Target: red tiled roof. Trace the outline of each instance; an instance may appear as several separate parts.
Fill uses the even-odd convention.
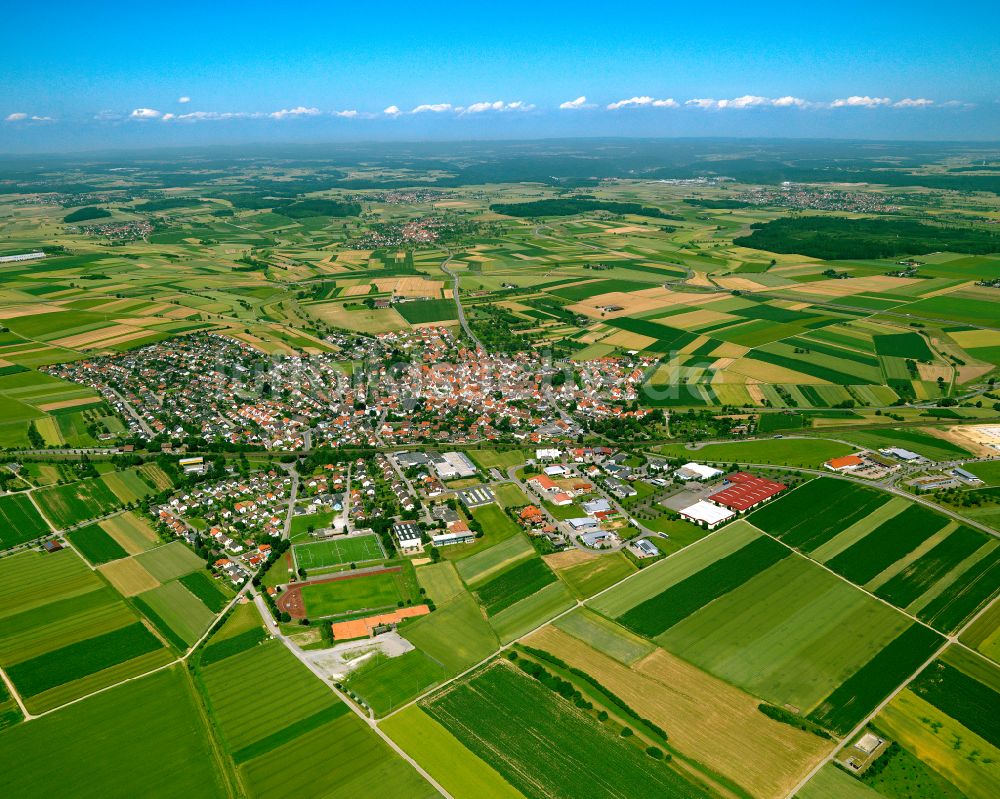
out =
[[[787,488],[784,484],[758,477],[742,472],[737,472],[726,477],[726,487],[707,498],[713,502],[736,511],[742,511],[774,496]]]

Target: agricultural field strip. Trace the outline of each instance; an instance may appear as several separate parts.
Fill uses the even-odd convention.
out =
[[[802,779],[800,783],[789,793],[789,798],[793,797],[827,764],[832,762],[837,754],[860,734],[896,697],[906,689],[936,660],[941,657],[951,645],[960,645],[964,651],[992,663],[989,658],[961,642],[958,638],[995,604],[1000,601],[1000,597],[996,597],[950,636],[945,636],[942,644],[932,654],[911,676],[894,690],[854,727],[841,741],[840,745]]]
[[[893,486],[875,485],[861,478],[853,478],[847,475],[835,474],[825,470],[796,466],[787,468],[797,472],[855,483],[880,490],[929,508],[958,522],[978,529],[1000,540],[1000,533],[995,529],[945,507],[936,504],[922,497],[908,493]],[[745,467],[771,469],[775,468],[775,464],[733,460],[726,458],[725,460]],[[818,436],[797,436],[795,438],[839,441]],[[715,443],[726,444],[733,442],[701,442],[702,446]],[[663,457],[655,452],[644,453],[656,457]],[[858,444],[849,444],[856,449],[862,449]],[[689,451],[696,456],[697,449]],[[794,437],[785,437],[786,442]]]
[[[186,652],[168,662],[133,676],[121,680],[49,709],[32,714],[28,712],[20,695],[14,688],[5,671],[0,667],[0,676],[23,713],[26,722],[34,719],[43,717],[97,695],[102,694],[119,686],[170,668],[176,664],[185,662],[211,633],[213,624],[202,633],[198,640],[191,645]],[[219,614],[215,614],[216,619],[233,607],[249,588],[249,584],[243,588],[230,600]],[[94,571],[93,566],[88,567]]]
[[[599,597],[612,591],[630,579],[635,578],[643,574],[645,570],[640,570],[628,575],[617,582],[598,592],[585,601],[579,600],[572,606],[529,630],[507,643],[503,644],[492,654],[458,674],[445,680],[435,687],[424,692],[413,699],[387,714],[384,718],[389,718],[416,703],[423,697],[460,679],[486,663],[497,654],[504,651],[546,625],[553,623],[577,609],[590,604]],[[795,550],[764,531],[760,533],[774,539],[790,550],[793,554],[811,561],[844,582],[856,589],[864,592],[877,601],[897,612],[901,613],[917,624],[932,629],[929,625],[902,609],[897,608],[885,600],[852,583],[844,577],[829,569],[824,565]],[[958,640],[959,635],[995,603],[1000,600],[999,596],[985,606],[960,629],[947,637],[946,642],[957,643],[980,657],[987,657],[977,652]],[[673,553],[671,557],[675,557],[691,548],[717,537],[731,526],[726,525],[691,543]],[[838,476],[825,471],[802,469],[796,471],[804,471],[836,479],[851,479]],[[916,499],[899,491],[893,491],[897,495],[904,496],[908,499]],[[850,481],[868,486],[872,484],[857,480]],[[969,521],[962,517],[954,516],[964,522]],[[886,490],[881,486],[872,486],[879,490]],[[803,780],[802,784],[798,786],[797,790],[801,788],[807,780]],[[921,668],[933,661],[932,657]],[[899,692],[905,685],[895,691],[893,695]],[[937,506],[925,503],[936,510]],[[994,536],[999,535],[994,531],[990,531]],[[874,712],[866,721],[875,716]],[[887,699],[880,708],[888,703]],[[845,740],[851,740],[849,735]],[[860,725],[858,729],[864,726]]]

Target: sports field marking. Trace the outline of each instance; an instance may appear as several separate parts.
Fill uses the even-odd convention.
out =
[[[297,568],[312,569],[355,562],[361,562],[384,559],[385,555],[376,534],[294,545],[293,550]]]

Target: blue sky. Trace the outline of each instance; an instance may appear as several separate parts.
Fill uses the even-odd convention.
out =
[[[660,3],[598,4],[549,2],[461,3],[294,3],[177,2],[159,5],[110,2],[23,4],[5,9],[5,50],[0,75],[0,151],[250,141],[628,135],[800,136],[1000,139],[1000,3],[870,2],[861,3]]]

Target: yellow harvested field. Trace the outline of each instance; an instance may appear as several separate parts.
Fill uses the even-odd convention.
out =
[[[364,296],[370,292],[370,283],[365,282],[363,283],[348,286],[341,292],[341,296],[346,297]]]
[[[656,342],[655,338],[622,330],[620,330],[605,338],[600,343],[621,347],[627,349],[641,350]]]
[[[84,397],[80,398],[70,399],[42,404],[35,406],[42,411],[50,411],[65,408],[91,404],[95,401],[96,397]]]
[[[309,313],[332,325],[350,330],[372,333],[388,332],[410,328],[394,309],[365,310],[349,310],[339,303],[321,303],[308,306]]]
[[[130,512],[126,512],[99,522],[99,526],[107,533],[131,555],[137,554],[153,547],[158,541],[156,533],[144,519]]]
[[[190,317],[199,313],[198,309],[194,309],[183,307],[178,307],[164,313],[164,316],[173,319],[181,319]]]
[[[1000,331],[984,330],[970,330],[964,331],[950,332],[948,335],[963,349],[982,347],[989,347],[1000,346]]]
[[[756,798],[773,799],[787,796],[804,776],[833,749],[834,743],[769,718],[759,711],[757,699],[659,648],[629,668],[556,628],[548,626],[528,637],[530,645],[546,650],[584,671],[668,733],[671,744],[681,752],[737,783]]]
[[[824,380],[777,365],[751,359],[741,358],[733,363],[730,367],[730,371],[767,383],[826,384]]]
[[[129,333],[126,333],[102,340],[91,345],[89,348],[103,348],[112,346],[129,341],[145,337],[150,334],[150,330],[140,329]]]
[[[647,229],[642,226],[634,225],[626,225],[618,227],[606,229],[604,233],[615,234],[638,233],[648,232]]]
[[[707,308],[703,308],[664,318],[650,320],[658,323],[685,330],[728,321],[735,321],[737,317]]]
[[[132,557],[99,566],[98,569],[119,592],[126,596],[134,596],[145,591],[158,587],[161,583]]]
[[[884,275],[875,275],[866,277],[841,280],[830,280],[799,284],[795,288],[796,292],[828,297],[843,297],[865,292],[883,292],[920,282],[915,279],[889,277]]]
[[[572,548],[556,553],[543,556],[543,560],[553,569],[557,571],[597,559],[598,555],[574,548]]]
[[[715,357],[720,357],[739,358],[749,352],[750,348],[734,343],[724,342],[714,349],[710,354]]]
[[[620,316],[638,314],[682,305],[697,306],[708,304],[723,299],[726,295],[697,294],[677,292],[659,287],[630,292],[611,292],[589,298],[573,305],[567,306],[569,310],[594,318],[614,318]],[[616,305],[624,310],[605,312],[601,308]]]
[[[135,332],[141,329],[131,325],[115,324],[107,327],[53,340],[52,345],[70,348],[82,348],[98,346],[100,341]],[[147,331],[141,330],[144,336]]]
[[[719,286],[731,290],[744,290],[749,291],[768,290],[767,286],[751,279],[739,277],[724,277],[715,279]]]
[[[720,371],[724,370],[731,366],[735,359],[729,358],[719,358],[710,365],[709,369]]]
[[[59,311],[64,309],[50,305],[41,304],[37,304],[14,305],[0,307],[0,319],[7,319]]]
[[[708,337],[704,336],[698,335],[694,340],[680,348],[679,352],[682,354],[689,354],[698,349],[709,341]]]
[[[757,403],[763,405],[766,398],[762,389],[756,384],[747,384],[746,389],[752,400]]]
[[[444,285],[442,281],[433,280],[422,277],[404,277],[397,279],[394,290],[394,294],[404,297],[423,297],[440,298],[442,289]]]
[[[936,381],[939,377],[946,381],[950,381],[952,375],[952,371],[951,367],[943,364],[932,364],[918,363],[918,371],[921,380],[932,381]]]

